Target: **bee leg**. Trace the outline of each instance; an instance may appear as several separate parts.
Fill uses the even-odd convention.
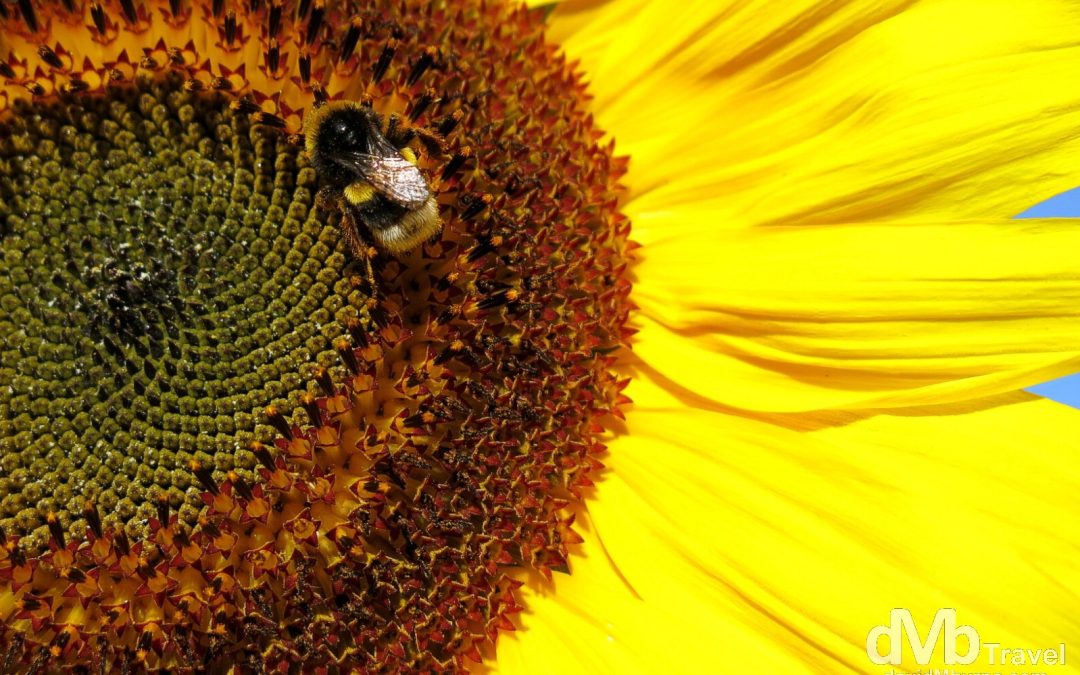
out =
[[[323,187],[316,192],[315,199],[315,205],[317,209],[325,211],[341,210],[344,212],[344,208],[341,208],[339,200],[334,195],[334,191],[328,187]]]
[[[371,258],[374,254],[374,249],[364,237],[353,213],[346,205],[341,206],[341,226],[347,246],[354,257],[364,261],[366,270],[366,275],[372,295],[377,295],[378,289],[375,280]]]

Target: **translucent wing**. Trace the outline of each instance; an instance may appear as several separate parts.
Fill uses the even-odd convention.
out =
[[[364,180],[371,184],[375,190],[393,202],[409,209],[417,209],[424,205],[430,196],[430,190],[419,169],[399,154],[375,155],[349,151],[334,153],[333,160],[344,168],[356,172]]]

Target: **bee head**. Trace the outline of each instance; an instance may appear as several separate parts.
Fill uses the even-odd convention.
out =
[[[327,114],[316,142],[324,146],[324,150],[334,149],[339,150],[362,152],[369,152],[369,141],[374,131],[373,113],[359,106],[347,105],[332,108]]]
[[[345,101],[335,101],[309,111],[304,120],[305,147],[316,170],[331,179],[335,178],[339,170],[331,158],[338,154],[348,152],[370,153],[372,149],[371,140],[380,134],[378,115],[370,109],[357,103]]]

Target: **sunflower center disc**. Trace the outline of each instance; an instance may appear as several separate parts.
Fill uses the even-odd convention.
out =
[[[463,672],[520,611],[514,567],[550,574],[568,570],[574,510],[601,466],[603,423],[624,402],[611,355],[626,339],[628,222],[618,212],[619,180],[626,166],[594,126],[577,74],[543,35],[543,12],[497,0],[397,0],[201,3],[144,0],[136,3],[7,3],[0,24],[0,176],[0,661],[19,672],[50,672],[75,663],[110,672],[168,669],[172,672]],[[341,201],[328,213],[316,208],[316,192],[331,182],[317,176],[295,135],[320,99],[370,106],[364,114],[427,182],[443,231],[397,255],[377,251],[372,263],[375,299],[337,224]],[[358,203],[366,186],[349,184]]]
[[[264,407],[303,390],[314,363],[330,366],[339,360],[330,345],[365,298],[344,284],[345,256],[337,250],[338,230],[311,207],[315,177],[311,169],[298,169],[297,154],[280,135],[252,125],[215,96],[186,94],[178,77],[104,96],[83,96],[61,103],[25,105],[0,128],[0,218],[3,232],[0,277],[0,403],[5,413],[0,420],[0,528],[29,534],[22,546],[39,551],[47,541],[44,515],[54,511],[69,534],[81,535],[87,524],[80,519],[85,500],[97,501],[109,525],[123,524],[132,536],[142,535],[162,493],[190,525],[195,521],[201,490],[188,468],[192,459],[222,472],[235,469],[251,481],[255,458],[246,450],[253,437],[270,442],[273,431],[255,424]]]

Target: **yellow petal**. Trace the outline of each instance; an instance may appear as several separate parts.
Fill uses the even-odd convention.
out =
[[[571,560],[571,575],[556,575],[553,585],[533,578],[524,590],[526,610],[519,622],[524,630],[500,636],[492,671],[517,675],[532,674],[714,672],[727,660],[754,664],[763,672],[790,673],[799,669],[799,657],[780,649],[761,629],[764,621],[745,622],[746,607],[729,593],[718,592],[716,582],[696,572],[693,578],[665,576],[685,572],[685,561],[672,565],[667,542],[649,534],[636,547],[621,551],[626,556],[640,555],[656,563],[655,572],[660,578],[647,598],[638,594],[622,575],[617,563],[607,556],[601,534],[586,513],[579,517],[579,530],[585,541]],[[650,526],[664,530],[663,517],[652,512]],[[600,499],[619,498],[603,494],[605,490],[615,492],[618,488],[604,486]],[[628,518],[642,515],[633,509]]]
[[[716,217],[710,209],[685,209],[638,219],[634,237],[643,242],[633,298],[640,307],[633,350],[647,365],[639,375],[661,380],[722,407],[787,412],[833,408],[892,407],[963,400],[1017,389],[1076,371],[1080,362],[1080,279],[1075,256],[1080,247],[1080,220],[1034,220],[981,223],[847,225],[726,230],[713,227]]]
[[[1080,433],[1080,413],[1028,395],[1015,395],[969,409],[937,408],[901,416],[807,420],[822,429],[809,433],[703,410],[634,408],[628,416],[628,431],[611,443],[610,470],[588,508],[591,518],[584,556],[572,558],[572,576],[556,578],[557,596],[530,584],[523,639],[500,642],[500,669],[506,672],[581,672],[884,672],[867,659],[865,639],[872,626],[888,622],[891,608],[910,608],[924,633],[938,608],[954,608],[960,623],[975,626],[984,642],[998,641],[1005,647],[1045,648],[1079,636],[1080,600],[1067,582],[1080,572],[1073,545],[1080,533],[1076,511],[1080,472],[1064,439]]]
[[[959,0],[867,2],[773,1],[718,2],[711,0],[662,3],[637,0],[562,3],[554,13],[551,37],[563,41],[570,58],[580,59],[595,94],[598,122],[616,137],[619,150],[633,157],[629,180],[635,199],[628,207],[631,217],[689,202],[708,201],[723,216],[716,226],[756,223],[847,222],[903,217],[1009,217],[1030,205],[1077,184],[1080,129],[1080,7],[1064,0]]]

